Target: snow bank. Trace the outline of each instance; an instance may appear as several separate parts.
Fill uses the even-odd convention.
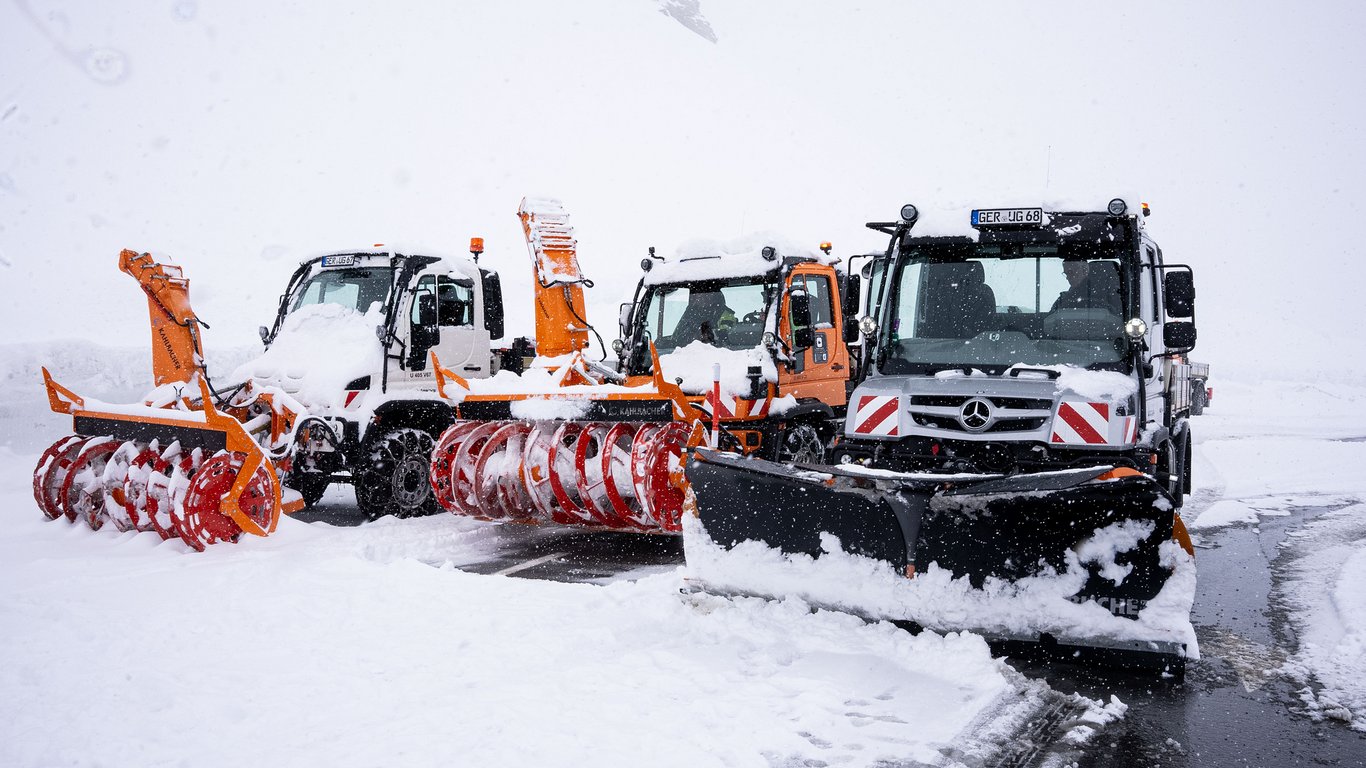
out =
[[[1282,670],[1304,685],[1300,695],[1314,719],[1332,718],[1346,722],[1355,730],[1366,732],[1366,633],[1366,504],[1356,504],[1321,516],[1290,535],[1282,545],[1290,560],[1277,594],[1288,611],[1297,636],[1298,648]]]
[[[761,275],[777,269],[785,257],[805,257],[829,262],[834,260],[815,249],[799,244],[776,232],[760,232],[725,241],[699,238],[688,240],[680,244],[674,257],[655,264],[644,276],[645,285],[653,285],[712,279],[721,279]],[[770,246],[776,249],[777,257],[771,261],[763,258],[762,249]]]
[[[1205,530],[1223,527],[1243,523],[1256,523],[1259,518],[1258,512],[1241,501],[1228,499],[1223,499],[1201,510],[1193,520],[1187,521],[1183,519],[1190,531]]]
[[[322,409],[342,406],[346,385],[357,378],[379,372],[383,364],[382,349],[374,330],[385,321],[377,305],[364,314],[336,304],[304,305],[288,315],[268,350],[255,359],[240,366],[233,372],[232,379],[239,382],[251,378],[278,387],[309,407]]]
[[[1221,436],[1203,440],[1201,448],[1213,471],[1202,480],[1197,477],[1196,484],[1208,486],[1217,479],[1223,482],[1222,494],[1229,498],[1249,499],[1280,494],[1306,494],[1315,495],[1360,493],[1363,488],[1362,477],[1344,468],[1366,467],[1366,442],[1336,441],[1296,437],[1256,440],[1240,438],[1229,439]],[[1193,422],[1191,431],[1197,440],[1209,425],[1201,421],[1203,416]]]
[[[181,543],[42,521],[28,496],[30,457],[0,450],[0,689],[0,764],[386,765],[395,764],[665,766],[809,764],[978,763],[991,755],[968,731],[985,723],[1021,723],[1037,711],[1044,686],[1021,679],[972,635],[910,635],[890,626],[810,609],[805,603],[699,597],[681,601],[677,572],[601,588],[475,575],[450,566],[485,558],[498,526],[443,516],[341,529],[285,519],[273,536],[191,555]]]
[[[913,621],[933,630],[967,629],[996,637],[1033,639],[1041,632],[1053,633],[1060,641],[1079,640],[1094,643],[1184,642],[1190,658],[1198,658],[1198,647],[1190,616],[1196,585],[1195,561],[1172,542],[1163,543],[1163,563],[1175,568],[1173,575],[1137,619],[1119,618],[1095,603],[1078,604],[1068,599],[1079,591],[1087,578],[1082,562],[1098,562],[1106,576],[1120,578],[1127,574],[1114,564],[1114,553],[1132,546],[1141,531],[1105,529],[1070,556],[1068,570],[1010,582],[988,578],[981,589],[974,589],[965,577],[956,579],[946,570],[934,566],[908,580],[883,562],[845,552],[833,536],[822,534],[824,555],[817,560],[805,555],[784,553],[759,542],[747,541],[727,551],[712,541],[694,516],[684,516],[684,532],[689,578],[721,591],[798,597],[809,602],[874,618]]]

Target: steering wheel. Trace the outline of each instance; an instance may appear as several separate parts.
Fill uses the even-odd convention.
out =
[[[753,323],[762,321],[764,314],[762,310],[755,310],[748,313],[742,318],[741,322],[746,323]]]

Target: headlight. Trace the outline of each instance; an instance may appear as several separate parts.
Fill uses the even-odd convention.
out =
[[[611,347],[616,354],[620,355],[624,350],[626,346],[624,341],[621,339],[614,339],[611,343]]]
[[[900,213],[901,218],[903,221],[912,222],[916,221],[918,217],[918,210],[916,206],[912,204],[907,204],[902,206]]]
[[[1126,334],[1132,339],[1139,339],[1146,335],[1148,329],[1145,322],[1139,318],[1133,318],[1126,322],[1124,329]]]
[[[765,332],[762,336],[762,342],[765,347],[770,348],[776,347],[776,336],[771,332]]]
[[[1127,204],[1122,198],[1113,198],[1108,204],[1107,209],[1110,214],[1116,216],[1120,216],[1126,213],[1127,209]]]
[[[873,336],[877,330],[877,324],[875,320],[869,316],[865,316],[859,320],[859,328],[863,335],[868,336]]]

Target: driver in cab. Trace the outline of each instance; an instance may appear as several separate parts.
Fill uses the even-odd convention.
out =
[[[1107,261],[1089,261],[1074,260],[1064,262],[1062,268],[1069,287],[1058,295],[1049,312],[1068,309],[1101,309],[1116,315],[1120,314],[1119,282],[1117,265]]]

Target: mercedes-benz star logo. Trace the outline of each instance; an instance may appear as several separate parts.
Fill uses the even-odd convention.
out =
[[[982,432],[992,423],[992,407],[989,401],[981,398],[973,398],[964,404],[960,411],[959,420],[964,429],[971,432]]]

